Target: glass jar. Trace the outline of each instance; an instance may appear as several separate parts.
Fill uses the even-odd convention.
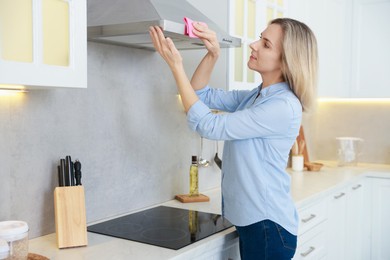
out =
[[[19,260],[28,258],[28,226],[26,222],[20,221],[4,221],[0,223],[0,239],[5,240],[9,247],[9,256],[6,260]]]
[[[9,247],[7,241],[6,241],[2,239],[0,239],[0,260],[3,260],[8,258],[9,256]]]
[[[339,149],[338,150],[338,166],[356,166],[358,162],[359,156],[361,155],[363,139],[354,137],[337,137],[336,139],[338,142]]]

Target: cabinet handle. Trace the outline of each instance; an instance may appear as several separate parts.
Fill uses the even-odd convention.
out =
[[[316,248],[311,246],[306,252],[301,253],[299,254],[303,257],[305,257],[312,253],[315,249]]]
[[[334,198],[337,199],[338,199],[344,196],[346,194],[342,192],[343,193],[338,194],[340,195],[335,195]]]
[[[356,190],[360,188],[361,187],[363,186],[360,184],[359,184],[357,185],[353,187],[352,186],[352,190]]]
[[[301,220],[303,223],[306,223],[315,218],[317,216],[315,214],[311,214],[310,216],[306,218]]]

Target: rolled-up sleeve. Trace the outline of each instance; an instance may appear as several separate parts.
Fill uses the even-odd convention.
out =
[[[277,98],[256,105],[249,108],[231,113],[219,114],[212,113],[208,107],[200,100],[195,103],[190,109],[187,114],[187,120],[190,128],[206,138],[218,140],[236,140],[261,137],[265,138],[270,137],[285,136],[285,135],[294,119],[298,119],[300,106],[292,103],[287,99]]]
[[[199,99],[203,101],[209,108],[229,112],[234,112],[240,104],[245,97],[247,96],[250,91],[244,90],[236,90],[228,91],[221,89],[212,88],[207,86],[202,89],[196,91],[197,96],[198,94]]]

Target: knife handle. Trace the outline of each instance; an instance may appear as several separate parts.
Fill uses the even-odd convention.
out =
[[[74,164],[71,160],[70,163],[70,184],[71,186],[75,186],[75,177]]]
[[[72,182],[71,169],[71,156],[67,155],[69,156],[66,156],[65,161],[66,161],[65,168],[65,186],[71,186]]]
[[[58,170],[58,175],[59,187],[63,187],[64,185],[64,178],[62,169],[60,165],[57,166]]]
[[[65,159],[60,159],[60,170],[63,181],[63,186],[69,186],[69,176],[66,171],[66,164]]]
[[[81,185],[82,185],[81,180],[82,175],[81,172],[81,164],[77,159],[74,164],[75,174],[76,184],[76,186]]]

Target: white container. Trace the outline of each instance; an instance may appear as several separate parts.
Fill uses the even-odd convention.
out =
[[[0,239],[0,260],[3,260],[8,258],[9,256],[9,247],[7,241]]]
[[[336,139],[338,142],[338,165],[341,166],[356,166],[358,162],[359,157],[361,153],[361,148],[363,140],[364,139],[353,137],[337,137]]]
[[[0,223],[0,239],[5,240],[9,247],[9,256],[6,260],[20,260],[28,258],[28,226],[26,222],[20,221],[4,221]]]
[[[302,155],[293,155],[292,158],[292,170],[295,171],[303,171],[304,167],[304,156]]]

